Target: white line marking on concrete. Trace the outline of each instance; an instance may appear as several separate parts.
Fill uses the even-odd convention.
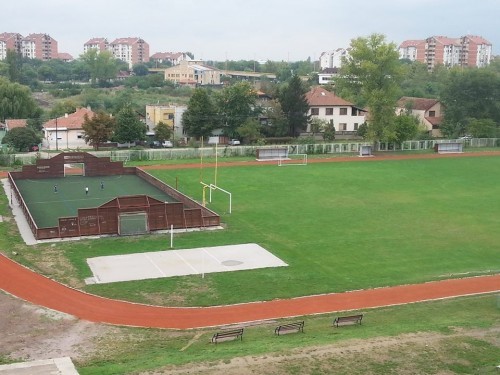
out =
[[[175,250],[174,249],[174,253],[190,268],[196,273],[194,274],[198,274],[200,273],[193,265],[180,255],[179,251]]]
[[[163,277],[166,277],[166,275],[158,265],[146,254],[144,254],[144,255],[149,262],[156,268]]]

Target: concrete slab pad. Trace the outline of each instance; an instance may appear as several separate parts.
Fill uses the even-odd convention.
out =
[[[166,277],[183,276],[187,275],[234,271],[262,268],[287,266],[287,264],[262,247],[256,244],[239,244],[234,245],[189,249],[153,252],[89,258],[87,262],[94,275],[93,280],[86,280],[87,283],[106,283],[122,281],[139,280]]]
[[[62,357],[53,359],[33,361],[17,363],[5,365],[0,365],[0,375],[51,375],[55,374],[66,375],[78,375],[77,371],[69,357]]]

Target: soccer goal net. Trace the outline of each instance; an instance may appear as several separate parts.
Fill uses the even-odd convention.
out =
[[[84,176],[85,174],[85,164],[83,163],[67,163],[69,164],[64,164],[64,176]]]
[[[144,212],[137,213],[125,213],[119,215],[119,235],[132,235],[143,234],[148,232],[147,218],[147,214]]]
[[[279,158],[278,161],[278,166],[282,166],[301,165],[307,165],[307,154],[287,154],[289,155],[285,158]]]

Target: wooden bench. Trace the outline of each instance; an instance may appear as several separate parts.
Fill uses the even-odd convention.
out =
[[[304,321],[299,321],[301,322],[298,322],[286,324],[281,325],[275,328],[275,334],[279,335],[281,334],[279,333],[284,334],[292,332],[302,332],[303,334],[304,325]]]
[[[225,341],[240,338],[241,342],[244,330],[243,328],[239,328],[241,329],[227,330],[222,331],[214,334],[211,340],[212,343],[216,343],[216,345],[218,341]]]
[[[339,317],[336,317],[333,322],[333,326],[339,327],[339,325],[359,324],[361,325],[363,314],[358,314],[360,315],[355,315]]]

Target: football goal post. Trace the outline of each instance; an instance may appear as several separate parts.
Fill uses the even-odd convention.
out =
[[[301,165],[307,165],[307,154],[287,154],[289,155],[285,158],[281,158],[281,156],[278,160],[278,166],[282,166]]]
[[[138,212],[136,213],[124,213],[120,214],[118,218],[119,224],[119,235],[134,235],[148,233],[147,216],[146,212]]]

